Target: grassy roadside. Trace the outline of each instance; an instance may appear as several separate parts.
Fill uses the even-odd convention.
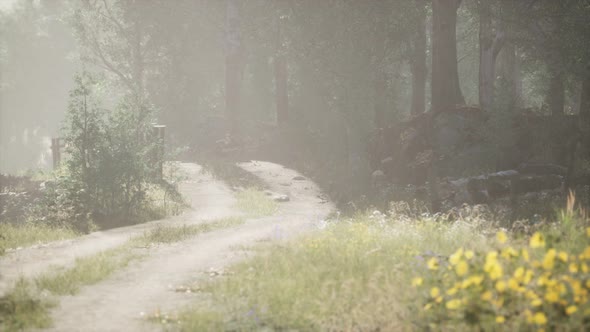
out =
[[[25,223],[16,225],[9,223],[0,223],[0,256],[3,255],[6,251],[20,247],[25,247],[37,244],[41,244],[73,238],[79,236],[79,233],[70,228],[48,225],[37,223]]]
[[[162,226],[146,232],[122,245],[93,255],[76,259],[74,265],[69,268],[62,268],[47,272],[33,280],[20,280],[8,294],[0,298],[0,331],[18,331],[28,328],[45,328],[51,326],[50,310],[56,301],[56,296],[65,295],[75,295],[84,286],[95,284],[107,278],[117,271],[126,267],[132,261],[142,259],[147,253],[141,249],[158,244],[168,244],[183,241],[202,233],[243,224],[243,218],[222,218],[206,224],[175,226]]]
[[[256,218],[268,216],[273,215],[278,209],[278,204],[263,192],[257,189],[249,188],[244,190],[237,193],[237,202],[236,204],[238,209],[245,213],[250,217]]]
[[[571,211],[560,214],[558,223],[542,228],[529,237],[499,231],[479,216],[465,216],[456,222],[444,223],[427,217],[407,218],[360,215],[352,219],[334,223],[321,232],[294,241],[287,245],[276,245],[248,261],[234,266],[232,273],[223,279],[204,284],[200,288],[212,296],[213,305],[190,307],[176,317],[167,317],[167,329],[180,331],[211,330],[251,331],[262,330],[341,331],[474,330],[483,331],[506,330],[584,330],[590,328],[590,239],[590,220],[582,214]]]

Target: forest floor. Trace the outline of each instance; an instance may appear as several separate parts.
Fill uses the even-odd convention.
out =
[[[181,192],[190,205],[191,209],[179,216],[144,224],[98,232],[74,239],[13,251],[0,258],[0,296],[7,294],[20,279],[35,280],[48,273],[70,269],[84,259],[124,245],[148,232],[171,226],[192,226],[215,222],[225,218],[236,217],[244,219],[243,223],[221,228],[212,228],[174,243],[140,246],[133,246],[132,250],[140,259],[130,260],[103,280],[82,287],[72,295],[56,296],[57,305],[50,312],[53,323],[50,331],[141,331],[162,329],[160,325],[147,323],[145,317],[156,312],[174,312],[195,299],[196,293],[181,291],[185,285],[193,284],[200,278],[222,275],[225,267],[250,255],[248,249],[259,242],[267,240],[281,241],[294,235],[314,229],[314,222],[325,219],[334,209],[334,205],[323,199],[318,186],[294,171],[273,163],[255,161],[239,164],[241,168],[259,177],[273,194],[287,196],[290,200],[279,203],[276,212],[271,215],[261,217],[247,214],[238,207],[237,195],[223,182],[202,171],[199,165],[187,163],[180,165],[189,178],[180,185]]]

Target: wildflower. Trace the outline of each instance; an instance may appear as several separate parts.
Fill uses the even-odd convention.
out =
[[[523,267],[518,267],[515,271],[513,275],[516,280],[521,281],[523,279],[525,271]]]
[[[446,294],[450,296],[455,295],[458,291],[458,289],[454,287],[452,288],[448,290],[447,290]]]
[[[509,247],[502,250],[501,256],[506,259],[510,259],[514,257],[518,257],[518,252],[514,249],[510,247]]]
[[[577,311],[579,309],[575,306],[573,305],[566,307],[566,313],[567,315],[571,315]]]
[[[496,234],[496,238],[499,243],[502,244],[506,243],[508,239],[506,233],[503,231],[501,231]]]
[[[412,286],[414,287],[421,286],[423,283],[423,278],[419,277],[417,277],[412,279]]]
[[[543,304],[542,300],[538,299],[535,299],[531,301],[531,306],[536,307],[541,306]]]
[[[495,323],[501,324],[505,322],[505,317],[503,316],[497,316],[495,320],[497,322]]]
[[[559,293],[555,291],[548,291],[545,295],[545,297],[544,297],[546,301],[551,303],[555,303],[559,301]]]
[[[474,256],[474,252],[470,250],[466,251],[464,255],[465,255],[466,259],[469,260],[473,258]]]
[[[454,310],[460,307],[461,303],[461,301],[457,299],[455,299],[448,301],[446,304],[446,308],[450,310]]]
[[[578,272],[578,265],[575,263],[570,263],[569,268],[569,272],[573,274]]]
[[[506,283],[504,281],[500,280],[501,281],[496,282],[495,287],[498,292],[504,292],[506,288]]]
[[[489,301],[491,300],[493,295],[491,291],[487,291],[485,292],[481,295],[481,299],[484,301]]]
[[[434,257],[431,257],[427,263],[427,265],[430,270],[438,270],[439,265],[438,260]]]
[[[463,248],[459,248],[455,253],[450,256],[449,261],[452,265],[454,265],[458,264],[462,257],[463,253]]]
[[[522,256],[524,261],[527,262],[530,260],[530,256],[529,255],[528,250],[524,249],[522,251]]]
[[[556,255],[556,253],[555,249],[550,249],[546,254],[544,257],[542,265],[545,270],[552,270],[554,267],[554,263]]]
[[[561,261],[566,262],[568,261],[568,254],[566,252],[562,251],[558,254],[558,257]]]
[[[533,322],[537,325],[545,325],[547,322],[547,318],[544,313],[540,312],[537,312],[533,317]]]
[[[439,296],[440,292],[439,288],[438,287],[434,287],[430,290],[430,294],[432,298],[435,298]]]
[[[534,233],[529,242],[529,246],[532,248],[541,248],[545,246],[545,242],[544,238],[542,234],[538,232],[537,232],[535,233]]]
[[[461,261],[456,265],[455,270],[458,276],[463,276],[466,274],[467,274],[469,268],[467,263],[465,261]]]

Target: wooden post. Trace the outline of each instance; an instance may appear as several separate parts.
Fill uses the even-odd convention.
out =
[[[59,166],[61,162],[61,139],[59,138],[52,138],[51,141],[51,145],[53,164],[53,169],[56,170]]]
[[[164,149],[165,141],[165,135],[166,125],[159,125],[153,124],[153,135],[156,142],[156,151],[157,171],[159,176],[163,176]]]

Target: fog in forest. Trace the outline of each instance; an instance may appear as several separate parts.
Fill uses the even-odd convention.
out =
[[[590,71],[590,0],[0,0],[0,331],[36,330],[52,327],[54,331],[145,331],[146,322],[156,329],[191,331],[432,331],[530,331],[535,330],[590,331]]]

